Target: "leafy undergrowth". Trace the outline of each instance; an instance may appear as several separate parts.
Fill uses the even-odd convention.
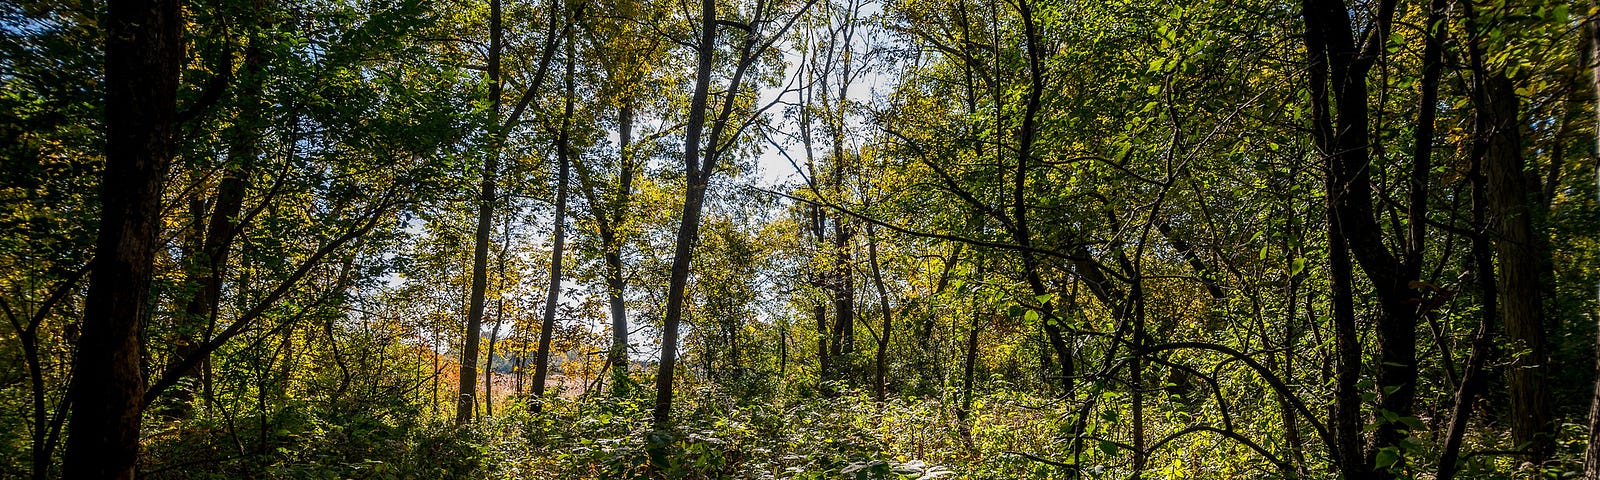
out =
[[[1127,478],[1132,457],[1121,443],[1095,439],[1122,436],[1125,425],[1113,414],[1096,414],[1098,428],[1078,437],[1067,433],[1078,416],[1050,399],[998,391],[974,400],[968,433],[959,428],[954,407],[931,399],[899,398],[881,404],[856,391],[828,399],[746,397],[717,390],[698,390],[680,395],[671,432],[651,432],[649,397],[556,399],[537,414],[529,412],[525,402],[513,401],[490,417],[465,427],[452,426],[445,414],[402,403],[287,408],[263,417],[237,412],[229,419],[217,414],[179,423],[150,426],[141,468],[144,479],[448,479],[790,479],[794,480]],[[1203,435],[1185,435],[1155,453],[1145,470],[1148,478],[1284,478],[1283,472],[1229,440]],[[1506,468],[1485,464],[1468,470],[1472,478],[1510,478],[1485,473]],[[1299,478],[1323,478],[1328,475],[1302,471]],[[1174,426],[1152,422],[1153,431]],[[1082,466],[1081,476],[1073,475],[1073,464]],[[1416,477],[1397,470],[1402,478]]]
[[[649,426],[649,398],[597,398],[552,401],[537,415],[519,401],[472,425],[458,429],[442,416],[407,405],[349,405],[342,408],[297,407],[276,411],[264,418],[235,412],[233,419],[208,417],[149,428],[141,472],[149,479],[281,478],[312,479],[406,479],[410,478],[581,479],[650,478],[689,479],[889,479],[1050,478],[1062,470],[1006,451],[1026,451],[1043,456],[1063,455],[1044,442],[1059,415],[989,397],[978,402],[986,407],[975,416],[970,441],[958,427],[952,409],[933,400],[899,399],[880,404],[861,393],[848,393],[833,399],[779,400],[742,400],[726,392],[701,390],[683,395],[671,432],[652,432]]]

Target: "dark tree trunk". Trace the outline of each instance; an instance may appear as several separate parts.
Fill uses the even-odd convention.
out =
[[[1030,0],[1020,0],[1017,5],[1023,21],[1030,83],[1026,95],[1026,103],[1018,137],[1018,149],[1012,196],[1013,235],[1018,244],[1025,248],[1031,248],[1032,241],[1027,218],[1027,184],[1032,161],[1033,147],[1038,134],[1038,116],[1042,108],[1042,95],[1045,87],[1042,45]],[[1066,396],[1073,387],[1074,362],[1071,351],[1055,318],[1052,300],[1041,301],[1040,312],[1042,328],[1059,366],[1060,395]],[[1036,256],[1031,250],[1023,252],[1024,274],[1033,294],[1037,296],[1048,295],[1049,291],[1043,281]]]
[[[854,273],[850,249],[852,232],[848,221],[843,214],[834,217],[834,233],[832,249],[832,260],[834,264],[831,283],[834,308],[834,318],[831,352],[835,375],[854,384],[854,365],[853,358],[855,309],[854,304]],[[842,186],[843,178],[842,169],[836,169],[836,180],[840,182],[840,193],[844,190]],[[836,158],[835,162],[843,161]]]
[[[875,394],[878,402],[883,402],[886,397],[887,353],[891,337],[892,321],[893,317],[888,295],[882,276],[878,256],[875,229],[868,225],[868,245],[869,261],[874,285],[879,298],[879,305],[882,322],[875,355]]]
[[[1347,6],[1342,0],[1303,0],[1302,11],[1306,26],[1305,42],[1309,58],[1308,82],[1311,92],[1314,139],[1326,162],[1325,192],[1328,204],[1331,293],[1339,361],[1334,426],[1337,439],[1332,448],[1346,477],[1363,478],[1375,473],[1387,478],[1386,472],[1372,472],[1370,458],[1381,448],[1395,446],[1403,437],[1403,423],[1388,421],[1378,423],[1367,454],[1357,452],[1362,432],[1358,424],[1361,405],[1353,388],[1359,376],[1361,347],[1356,336],[1350,258],[1358,263],[1374,289],[1380,309],[1375,325],[1379,363],[1375,380],[1380,408],[1398,417],[1411,416],[1417,376],[1415,353],[1418,296],[1407,273],[1417,270],[1386,248],[1373,208],[1370,155],[1372,141],[1369,120],[1367,76],[1388,36],[1396,1],[1381,0],[1376,7],[1375,20],[1364,45],[1357,42]]]
[[[630,148],[632,134],[633,108],[630,100],[624,100],[618,116],[619,128],[619,148],[620,174],[617,197],[608,218],[601,222],[602,245],[605,250],[606,279],[608,300],[612,324],[612,345],[608,355],[608,361],[619,378],[628,374],[629,327],[626,316],[625,285],[620,241],[617,236],[616,230],[623,222],[630,206],[633,166]]]
[[[74,401],[64,456],[63,479],[132,479],[138,454],[140,424],[145,386],[142,371],[140,329],[147,309],[154,251],[160,220],[161,196],[174,147],[178,73],[184,56],[182,7],[178,0],[109,0],[105,26],[105,86],[106,169],[102,181],[100,225],[69,393]]]
[[[572,25],[576,21],[569,21],[564,29],[567,44],[564,80],[565,87],[563,115],[556,143],[558,168],[557,188],[552,236],[551,267],[548,289],[540,330],[540,337],[534,360],[534,374],[531,381],[532,412],[541,412],[548,375],[551,342],[557,319],[557,308],[560,298],[565,237],[565,220],[571,159],[570,134],[575,92],[575,74],[574,41],[572,34]]]
[[[656,396],[652,413],[652,423],[655,430],[664,431],[669,421],[673,394],[672,386],[675,370],[679,332],[693,246],[698,236],[705,193],[711,170],[701,168],[701,145],[707,110],[717,27],[716,5],[714,0],[701,0],[701,37],[698,42],[695,84],[685,134],[684,159],[687,187],[677,235],[673,261],[669,275],[668,296],[665,308],[659,368],[656,380]],[[714,160],[715,137],[704,157]]]
[[[470,297],[464,334],[464,344],[460,361],[459,390],[455,423],[461,425],[471,422],[476,401],[475,389],[477,377],[476,370],[482,323],[485,310],[487,284],[488,254],[494,206],[496,202],[496,181],[500,151],[501,106],[502,86],[500,75],[500,66],[502,42],[501,0],[490,0],[490,42],[487,74],[489,85],[491,145],[484,163],[478,201],[478,215],[474,246]]]
[[[1484,104],[1478,112],[1480,135],[1488,135],[1482,170],[1488,182],[1488,199],[1496,233],[1497,279],[1500,314],[1512,360],[1508,368],[1512,435],[1515,445],[1526,445],[1535,463],[1540,463],[1554,452],[1554,434],[1549,415],[1550,396],[1545,380],[1549,363],[1545,349],[1540,272],[1543,255],[1542,243],[1535,234],[1532,203],[1538,188],[1528,185],[1521,142],[1518,103],[1510,80],[1499,74],[1482,81]]]
[[[215,323],[215,316],[220,302],[223,280],[226,275],[233,242],[238,234],[240,216],[254,163],[259,153],[263,103],[263,52],[256,39],[246,50],[240,85],[238,114],[229,135],[228,158],[224,175],[218,185],[216,197],[201,240],[202,245],[194,260],[196,292],[186,305],[173,358],[180,361],[196,354],[207,333]],[[188,418],[192,413],[195,384],[181,381],[197,377],[198,369],[191,368],[182,372],[173,394],[174,404],[165,414],[171,418]]]

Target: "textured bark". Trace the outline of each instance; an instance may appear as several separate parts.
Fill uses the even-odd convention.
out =
[[[1328,168],[1324,180],[1326,235],[1330,289],[1330,311],[1335,341],[1335,377],[1334,398],[1329,421],[1333,442],[1327,446],[1338,468],[1347,478],[1357,479],[1369,477],[1370,473],[1360,451],[1362,435],[1359,421],[1361,406],[1356,386],[1361,371],[1361,348],[1357,334],[1353,303],[1352,267],[1344,236],[1337,204],[1341,189],[1335,168]],[[1308,55],[1308,80],[1313,131],[1316,142],[1325,155],[1333,148],[1333,127],[1328,85],[1329,58],[1323,23],[1312,19],[1322,15],[1317,0],[1303,0],[1302,13],[1306,20],[1304,36]]]
[[[183,27],[179,0],[109,0],[105,20],[105,96],[106,163],[100,195],[100,225],[69,393],[75,399],[64,456],[63,479],[133,479],[139,447],[139,433],[145,386],[142,371],[140,330],[148,305],[153,258],[159,226],[161,196],[174,148],[178,75],[184,54]]]
[[[1485,97],[1478,113],[1479,135],[1488,135],[1483,167],[1488,184],[1488,198],[1496,238],[1497,274],[1499,309],[1511,359],[1508,369],[1512,435],[1515,445],[1526,446],[1536,464],[1548,458],[1554,451],[1554,433],[1549,411],[1550,395],[1545,379],[1549,368],[1542,312],[1542,290],[1540,279],[1543,245],[1535,232],[1532,206],[1538,187],[1529,185],[1522,148],[1518,104],[1511,81],[1499,74],[1482,81]]]

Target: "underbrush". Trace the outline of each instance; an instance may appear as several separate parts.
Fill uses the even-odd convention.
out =
[[[897,398],[880,404],[861,392],[846,391],[833,398],[743,396],[711,388],[682,393],[669,432],[650,430],[650,397],[554,399],[539,413],[531,413],[525,400],[511,399],[490,417],[464,427],[453,426],[444,415],[408,404],[346,405],[338,408],[286,407],[267,415],[205,416],[194,420],[150,428],[141,470],[144,477],[155,479],[595,479],[765,479],[782,480],[1126,478],[1133,457],[1125,445],[1102,438],[1126,438],[1128,425],[1110,409],[1097,412],[1082,436],[1071,433],[1076,411],[1044,397],[999,391],[974,399],[968,429],[959,428],[955,407],[930,398]],[[1148,478],[1285,478],[1287,472],[1231,440],[1201,433],[1178,436],[1153,453],[1144,469]],[[1177,431],[1188,412],[1170,412],[1149,424],[1152,438]],[[1466,468],[1472,478],[1511,478],[1491,472],[1518,469],[1478,459]],[[1421,460],[1395,469],[1401,478],[1430,478],[1431,467]],[[1326,478],[1330,473],[1299,470],[1297,478]],[[1321,464],[1313,446],[1308,465]]]

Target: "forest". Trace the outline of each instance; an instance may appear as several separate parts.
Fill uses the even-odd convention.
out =
[[[55,479],[1600,479],[1600,143],[1600,4],[1562,0],[505,0],[0,0],[0,479]]]

